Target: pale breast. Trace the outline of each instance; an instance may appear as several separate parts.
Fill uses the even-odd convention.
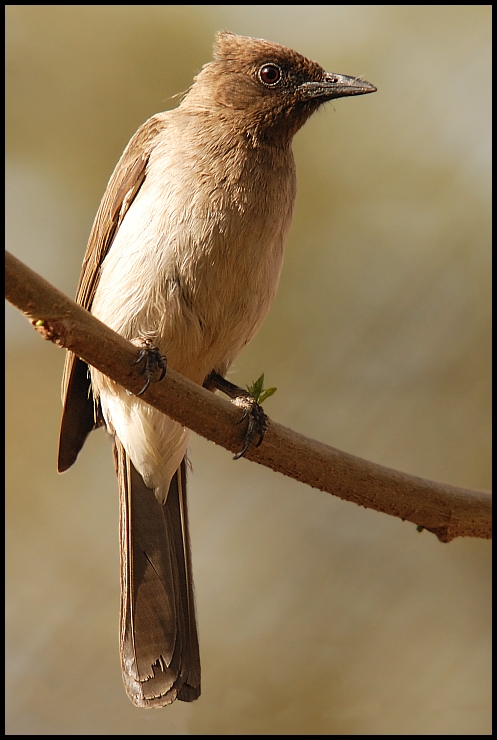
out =
[[[172,367],[199,383],[213,369],[224,372],[259,327],[269,308],[276,291],[282,264],[284,244],[290,223],[295,193],[295,175],[291,150],[276,158],[273,151],[233,146],[232,134],[216,139],[217,151],[212,152],[190,139],[189,126],[175,130],[174,141],[166,130],[152,151],[144,183],[124,219],[104,263],[92,310],[97,317],[128,338],[148,337],[158,345]]]

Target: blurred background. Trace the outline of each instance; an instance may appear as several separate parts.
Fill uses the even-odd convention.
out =
[[[475,488],[490,488],[490,5],[206,5],[11,5],[7,7],[7,249],[73,297],[92,221],[114,165],[135,129],[155,112],[177,106],[171,96],[188,88],[195,73],[210,59],[214,33],[220,29],[266,38],[296,49],[334,72],[362,76],[379,87],[375,95],[327,104],[295,138],[298,198],[278,295],[264,327],[232,368],[229,378],[243,386],[265,372],[267,385],[279,390],[264,406],[272,418],[304,434],[367,459],[423,477]],[[20,314],[7,305],[7,734],[406,734],[490,735],[489,633],[490,543],[466,538],[444,545],[413,525],[346,503],[243,460],[235,463],[228,452],[195,436],[191,444],[190,515],[203,674],[201,700],[156,711],[134,709],[122,686],[118,648],[119,585],[117,492],[110,442],[102,430],[91,435],[75,466],[61,477],[55,472],[64,352],[41,340]]]

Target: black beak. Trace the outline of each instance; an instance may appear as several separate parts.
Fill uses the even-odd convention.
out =
[[[300,86],[300,90],[304,93],[305,97],[312,98],[320,98],[324,100],[329,100],[347,96],[361,95],[374,92],[378,89],[369,82],[353,77],[332,73],[325,73],[323,81],[317,82],[308,82],[304,83]]]

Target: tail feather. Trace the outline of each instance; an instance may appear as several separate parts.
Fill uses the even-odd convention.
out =
[[[121,594],[121,659],[124,683],[130,699],[139,707],[162,706],[172,703],[176,699],[193,702],[200,694],[200,662],[195,613],[187,514],[186,491],[186,466],[184,460],[172,480],[166,502],[161,504],[151,489],[147,488],[126,453],[120,442],[116,437],[114,449],[120,496]]]

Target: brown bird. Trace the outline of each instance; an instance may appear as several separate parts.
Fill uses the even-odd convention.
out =
[[[177,109],[153,116],[138,129],[126,148],[111,177],[91,230],[76,300],[115,331],[143,347],[146,361],[165,355],[170,366],[194,382],[235,393],[224,377],[233,360],[259,329],[276,292],[295,198],[296,178],[291,143],[295,133],[322,103],[336,98],[375,92],[375,86],[358,78],[325,72],[318,64],[285,47],[262,40],[222,32],[217,35],[213,60],[203,67]],[[114,438],[114,453],[120,492],[121,602],[120,645],[124,683],[130,699],[139,707],[163,706],[176,700],[191,701],[200,695],[200,668],[186,506],[186,453],[189,431],[68,352],[63,381],[63,405],[58,468],[61,473],[73,464],[89,432],[103,423]]]

